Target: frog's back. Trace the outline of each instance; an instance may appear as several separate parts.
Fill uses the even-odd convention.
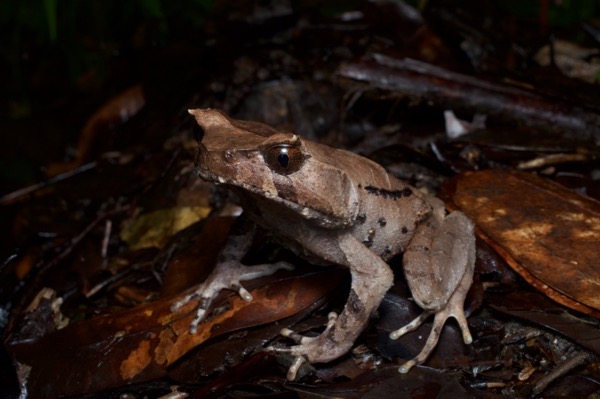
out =
[[[431,206],[426,195],[422,193],[415,188],[389,175],[383,167],[372,161],[353,153],[343,151],[343,156],[339,157],[338,167],[345,170],[349,178],[353,182],[359,203],[352,234],[367,247],[386,260],[403,251],[413,235],[416,227],[420,222],[428,217],[431,212]]]

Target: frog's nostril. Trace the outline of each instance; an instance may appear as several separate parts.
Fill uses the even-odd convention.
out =
[[[226,162],[230,163],[234,162],[235,158],[235,156],[234,151],[230,150],[226,150],[223,156]]]

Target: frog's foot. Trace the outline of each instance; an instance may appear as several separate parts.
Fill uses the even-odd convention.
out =
[[[399,369],[399,373],[406,373],[415,365],[423,363],[434,349],[437,343],[444,325],[448,318],[453,317],[456,319],[462,332],[464,343],[468,344],[472,343],[472,338],[464,312],[463,307],[464,298],[460,298],[455,301],[453,296],[445,308],[436,312],[428,311],[424,312],[410,323],[403,327],[390,333],[390,338],[396,340],[405,334],[418,328],[431,314],[435,313],[433,324],[430,334],[421,352],[414,358],[402,365]]]
[[[214,298],[218,295],[221,290],[226,289],[237,291],[240,296],[246,301],[251,301],[254,297],[242,286],[241,282],[251,280],[260,277],[270,275],[280,269],[291,270],[295,267],[287,262],[278,262],[271,264],[263,264],[251,266],[246,266],[237,261],[226,261],[217,265],[213,271],[203,283],[199,284],[195,290],[184,297],[171,306],[171,312],[176,311],[186,304],[198,297],[199,301],[196,312],[196,315],[190,325],[189,330],[191,334],[195,334],[199,324],[203,319]]]
[[[284,353],[288,353],[295,357],[293,362],[287,373],[287,379],[291,381],[295,380],[298,371],[304,362],[312,363],[327,362],[335,359],[347,352],[347,345],[336,344],[333,333],[338,316],[335,312],[330,312],[328,316],[328,321],[325,329],[320,335],[313,337],[304,336],[286,328],[282,329],[280,334],[293,340],[299,344],[291,347],[285,347],[281,348],[269,346],[266,350]]]

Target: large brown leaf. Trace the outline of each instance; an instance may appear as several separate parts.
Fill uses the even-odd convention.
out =
[[[482,237],[502,255],[512,268],[531,284],[557,302],[576,310],[600,318],[600,269],[597,262],[600,256],[600,203],[590,198],[579,195],[551,181],[526,173],[487,170],[462,174],[453,180],[453,188],[447,188],[444,195],[475,222]]]
[[[236,295],[229,298],[230,308],[200,324],[197,334],[191,335],[188,331],[194,313],[195,301],[174,312],[169,311],[174,298],[159,301],[115,314],[100,316],[83,322],[75,323],[33,342],[21,341],[7,344],[7,348],[23,372],[24,380],[31,397],[59,397],[94,392],[130,383],[137,383],[165,376],[167,368],[189,351],[210,338],[236,330],[282,319],[308,307],[333,291],[339,283],[339,270],[332,270],[298,277],[290,278],[253,290],[254,301],[246,302]]]

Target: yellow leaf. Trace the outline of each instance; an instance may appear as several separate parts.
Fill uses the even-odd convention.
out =
[[[173,235],[193,224],[207,217],[211,209],[208,207],[176,207],[174,208],[164,209],[151,212],[141,215],[122,230],[120,235],[121,239],[127,243],[132,250],[155,247],[162,248]]]

